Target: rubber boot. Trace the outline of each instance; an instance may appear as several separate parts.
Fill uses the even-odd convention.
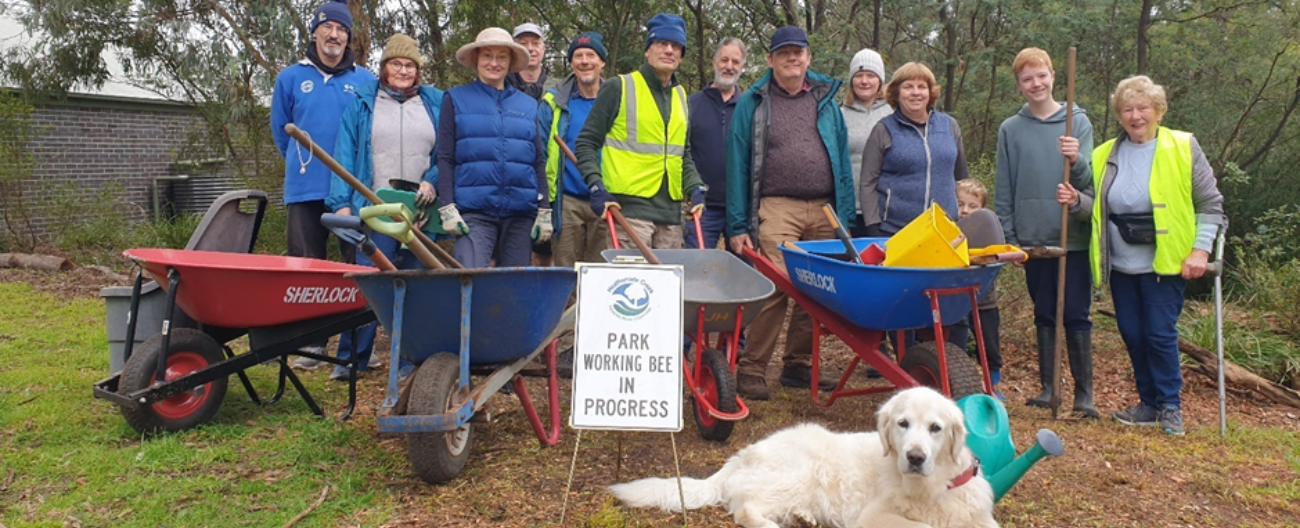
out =
[[[1055,381],[1052,374],[1053,365],[1056,360],[1055,345],[1055,328],[1040,328],[1037,331],[1038,358],[1042,390],[1041,394],[1026,401],[1026,405],[1036,407],[1049,408],[1055,389]]]
[[[1101,417],[1094,404],[1093,387],[1093,359],[1090,330],[1068,331],[1066,337],[1071,372],[1074,382],[1074,396],[1073,411],[1085,418],[1096,419]]]

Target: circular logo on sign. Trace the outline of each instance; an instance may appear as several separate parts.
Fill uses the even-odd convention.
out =
[[[645,315],[649,308],[650,290],[642,281],[630,278],[618,281],[611,292],[613,297],[611,309],[614,313],[626,319],[638,319]]]
[[[314,83],[310,80],[307,80],[302,82],[300,86],[300,90],[304,93],[309,93],[313,91],[314,87]]]

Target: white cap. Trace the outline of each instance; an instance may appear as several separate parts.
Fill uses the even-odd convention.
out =
[[[851,59],[849,77],[850,79],[860,71],[867,71],[875,74],[880,80],[883,85],[887,80],[884,71],[883,61],[879,53],[870,49],[862,49]]]
[[[533,23],[525,23],[515,27],[512,34],[513,38],[519,38],[521,35],[531,33],[545,39],[545,35],[541,27]]]

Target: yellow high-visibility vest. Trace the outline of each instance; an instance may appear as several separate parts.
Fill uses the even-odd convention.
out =
[[[1159,127],[1151,169],[1149,186],[1156,232],[1153,271],[1161,275],[1180,275],[1183,261],[1192,251],[1197,233],[1196,214],[1192,194],[1192,168],[1191,133]],[[1099,285],[1104,283],[1109,271],[1101,269],[1100,237],[1109,220],[1103,217],[1103,196],[1099,194],[1093,205],[1090,253],[1094,283]],[[1107,162],[1116,140],[1112,139],[1093,150],[1092,165],[1094,173],[1094,189],[1103,190]]]
[[[665,124],[654,97],[640,71],[620,76],[622,83],[621,108],[605,139],[601,162],[603,182],[609,193],[652,198],[661,188],[663,175],[667,173],[669,194],[673,200],[682,201],[682,169],[688,123],[687,98],[683,88],[679,85],[673,88],[669,121]]]

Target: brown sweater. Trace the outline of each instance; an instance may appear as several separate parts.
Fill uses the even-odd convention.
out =
[[[830,157],[817,129],[817,101],[810,90],[802,90],[792,96],[774,82],[770,92],[771,123],[760,195],[795,198],[808,200],[830,198],[834,197],[834,183]]]

